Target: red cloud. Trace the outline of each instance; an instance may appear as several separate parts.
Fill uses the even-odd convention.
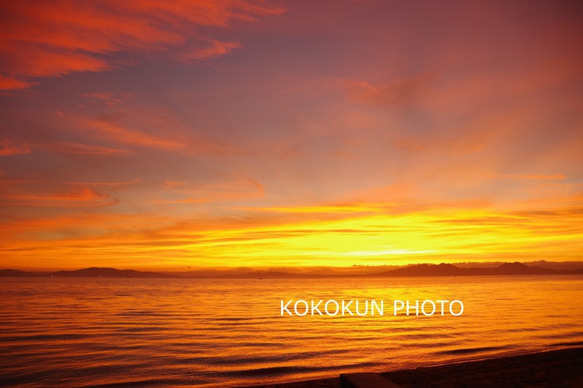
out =
[[[234,49],[244,47],[238,42],[223,42],[216,40],[211,40],[209,46],[196,49],[193,53],[183,56],[187,59],[192,58],[199,60],[208,60],[225,55]]]
[[[110,54],[122,52],[132,54],[166,50],[170,47],[187,44],[191,47],[200,47],[191,54],[177,57],[205,60],[226,54],[233,49],[241,47],[239,42],[224,42],[208,37],[200,31],[201,27],[224,27],[234,20],[252,21],[261,16],[284,13],[282,8],[268,6],[258,0],[179,0],[175,1],[157,0],[128,0],[124,1],[108,0],[85,2],[74,2],[63,0],[46,1],[21,0],[0,3],[0,89],[20,89],[34,85],[28,78],[58,76],[81,71],[102,71],[112,68]]]
[[[18,195],[8,196],[4,199],[13,205],[20,205],[46,207],[67,207],[100,206],[110,206],[116,204],[117,200],[112,198],[108,195],[88,187],[84,187],[77,190],[69,192],[46,195]]]
[[[84,123],[90,128],[96,130],[99,136],[119,143],[158,149],[171,150],[181,149],[185,146],[177,141],[172,140],[131,129],[112,123],[106,121],[92,120],[94,121],[88,120]]]
[[[113,106],[121,103],[125,100],[133,98],[133,94],[129,93],[128,94],[118,95],[113,93],[103,92],[97,92],[95,93],[86,93],[81,95],[81,97],[90,98],[90,99],[99,100],[103,101],[107,106]]]
[[[0,156],[6,156],[18,154],[26,154],[30,153],[30,149],[28,145],[23,141],[16,141],[5,138],[0,140]]]
[[[35,83],[20,80],[16,78],[12,77],[6,77],[0,74],[0,90],[11,90],[28,88],[34,85]]]
[[[42,145],[38,146],[57,152],[62,153],[74,154],[93,155],[128,155],[131,151],[124,149],[119,149],[101,146],[86,144],[73,143],[67,142],[59,142],[61,143],[47,144]]]

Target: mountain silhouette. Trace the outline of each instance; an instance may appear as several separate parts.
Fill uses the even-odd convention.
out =
[[[573,271],[559,271],[547,268],[532,266],[528,266],[522,263],[517,262],[513,263],[504,263],[497,267],[491,268],[474,267],[470,268],[461,268],[451,264],[447,264],[443,263],[438,265],[422,264],[405,267],[372,275],[373,276],[392,276],[396,277],[403,276],[466,276],[495,275],[539,275],[562,274],[573,274],[577,272]]]
[[[442,263],[438,265],[423,264],[410,266],[396,269],[377,274],[373,274],[372,276],[458,276],[467,274],[467,269],[457,267],[451,264]]]
[[[29,276],[30,273],[25,271],[10,269],[1,269],[0,272],[0,276],[7,277],[12,277]]]
[[[495,267],[461,267],[451,264],[442,263],[437,265],[433,264],[417,264],[379,272],[368,273],[336,274],[329,275],[307,271],[302,273],[288,272],[284,270],[254,270],[238,273],[230,271],[223,271],[217,270],[213,272],[201,274],[196,272],[164,273],[160,272],[140,271],[128,269],[123,270],[106,267],[93,267],[76,270],[64,270],[53,272],[31,272],[13,269],[0,269],[0,277],[37,277],[41,276],[62,277],[93,277],[116,278],[200,278],[247,279],[289,279],[314,278],[393,277],[457,276],[516,275],[566,275],[583,274],[583,268],[567,269],[556,269],[525,265],[524,263],[516,262],[512,263],[503,263]]]
[[[66,271],[59,271],[50,273],[50,276],[59,277],[114,277],[118,278],[122,277],[129,278],[164,278],[177,277],[172,275],[163,273],[131,270],[121,270],[113,268],[92,267],[78,270]]]

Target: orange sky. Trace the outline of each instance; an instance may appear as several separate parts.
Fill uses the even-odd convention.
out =
[[[0,4],[0,268],[77,268],[97,265],[130,268],[277,266],[340,266],[472,261],[583,260],[583,41],[582,8],[579,2],[531,1],[527,2],[270,1],[105,0],[86,2],[24,0]]]

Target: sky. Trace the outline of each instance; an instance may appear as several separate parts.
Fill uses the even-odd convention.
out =
[[[120,268],[279,267],[379,265],[454,262],[583,260],[583,31],[581,2],[561,1],[367,1],[155,0],[41,1],[0,1],[0,268],[75,268],[109,266]]]

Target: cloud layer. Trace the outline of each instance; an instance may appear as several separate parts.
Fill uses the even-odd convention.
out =
[[[162,1],[37,2],[3,2],[0,9],[0,178],[0,267],[77,267],[100,265],[123,267],[350,265],[497,260],[581,260],[583,229],[583,113],[581,102],[583,33],[577,3],[528,2],[519,6],[507,2],[414,4],[389,2]]]
[[[179,1],[145,0],[81,2],[61,1],[25,1],[3,2],[0,6],[0,56],[2,63],[2,73],[0,79],[0,89],[11,89],[28,88],[38,82],[31,79],[66,75],[75,72],[108,70],[120,66],[129,54],[147,59],[151,55],[168,56],[175,60],[206,60],[219,57],[243,45],[237,41],[222,41],[213,37],[210,27],[226,27],[234,21],[253,21],[262,16],[281,14],[284,10],[259,1],[247,0],[225,1],[221,0]]]

